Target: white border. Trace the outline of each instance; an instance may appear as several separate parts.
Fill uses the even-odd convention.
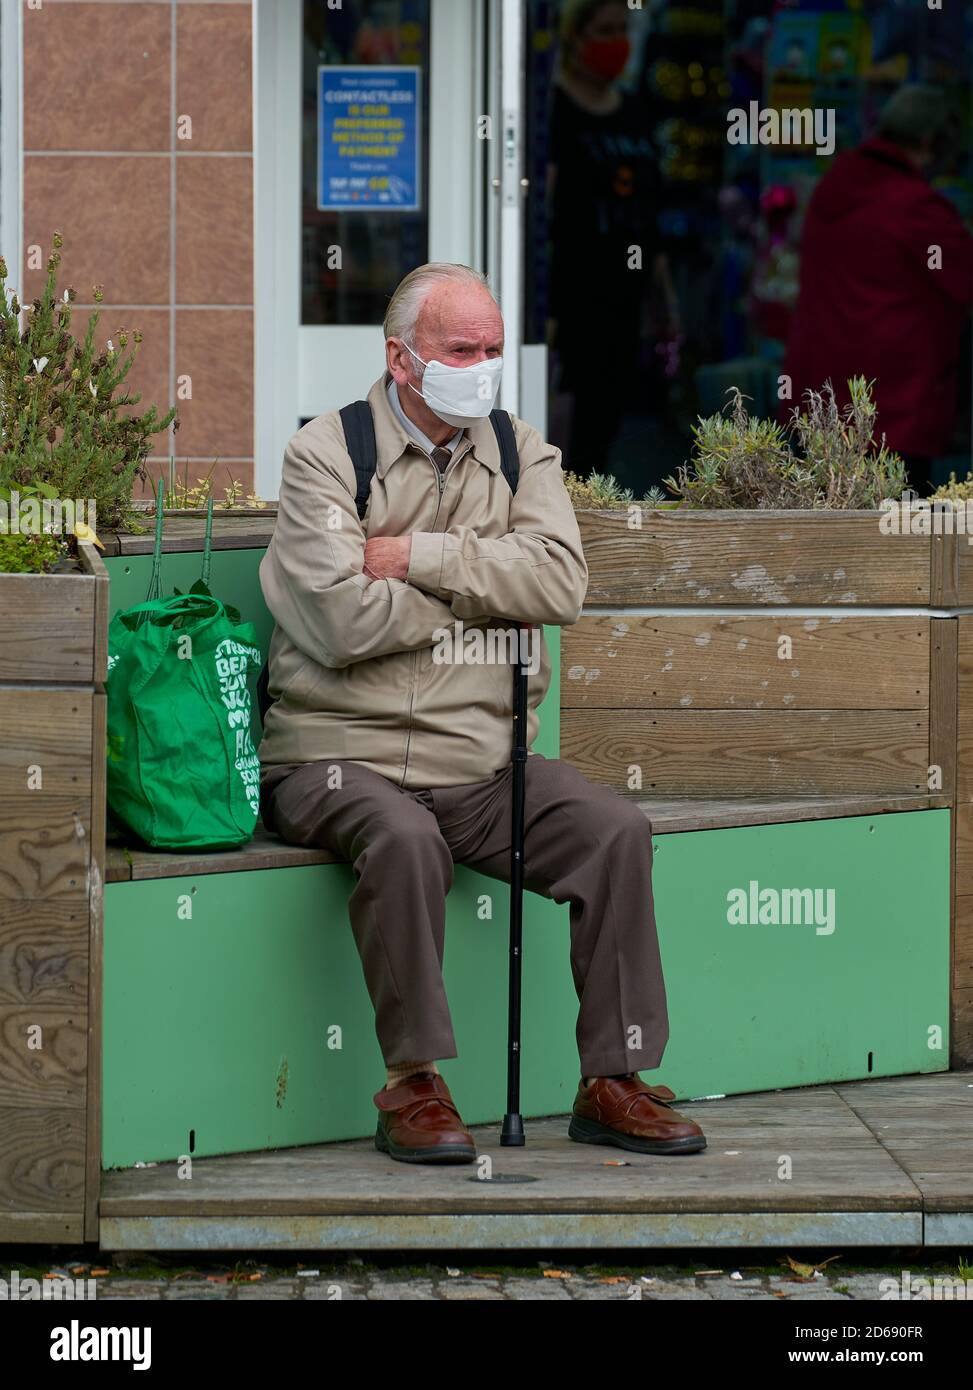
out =
[[[293,69],[300,66],[302,0],[254,0],[253,55],[254,164],[254,484],[257,494],[268,500],[277,500],[284,448],[299,426],[298,372],[300,296],[301,83],[293,80]]]
[[[428,156],[429,160],[428,260],[472,264],[475,256],[475,182],[480,165],[475,125],[478,88],[476,26],[479,10],[473,0],[431,0],[430,13]]]
[[[523,0],[501,0],[500,59],[500,122],[499,255],[499,298],[505,326],[504,370],[501,384],[500,405],[515,414],[520,412],[521,349],[523,337],[523,193],[522,189],[524,129],[523,94],[523,61],[524,15]]]
[[[0,0],[0,252],[6,259],[9,275],[8,285],[22,293],[23,265],[23,38],[20,0]]]

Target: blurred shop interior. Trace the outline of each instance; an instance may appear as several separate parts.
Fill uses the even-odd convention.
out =
[[[778,416],[778,376],[802,355],[809,371],[882,373],[875,386],[880,431],[885,417],[895,421],[893,448],[926,459],[931,487],[970,466],[970,306],[959,289],[917,274],[915,296],[943,296],[943,304],[891,302],[909,295],[889,255],[870,256],[869,216],[878,238],[932,186],[958,214],[947,254],[968,258],[973,211],[970,117],[973,6],[948,3],[936,10],[914,0],[692,0],[644,0],[524,0],[524,170],[531,191],[524,201],[523,343],[547,345],[547,434],[576,473],[609,472],[639,495],[685,462],[696,417],[721,410],[730,386],[742,388],[755,415]],[[304,6],[304,175],[302,323],[378,324],[397,279],[429,257],[429,160],[418,161],[413,207],[387,216],[321,207],[316,140],[320,64],[397,65],[429,70],[430,0],[347,0],[338,11],[308,0]],[[727,112],[763,108],[820,108],[835,112],[834,155],[821,155],[813,145],[729,143]],[[905,153],[885,137],[834,185],[815,247],[804,245],[805,211],[814,192],[842,156],[870,139],[890,97],[916,83],[936,89],[943,113],[904,107]],[[894,416],[904,392],[894,377],[913,368],[916,403],[904,425]],[[337,241],[358,251],[339,276],[326,267],[326,248]],[[802,270],[817,263],[803,320],[795,320]],[[423,130],[430,122],[430,82],[416,89]],[[853,210],[847,236],[827,223]],[[919,369],[922,354],[934,356],[929,385]],[[627,249],[641,247],[641,270],[634,274]],[[801,333],[821,350],[806,352]]]

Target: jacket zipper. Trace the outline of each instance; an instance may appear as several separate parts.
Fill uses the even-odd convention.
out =
[[[409,758],[411,748],[412,722],[416,691],[418,667],[418,649],[413,653],[410,700],[407,741],[403,770],[400,786],[404,786],[407,774]],[[429,462],[437,474],[438,488],[438,500],[436,513],[434,518],[432,530],[436,530],[442,503],[447,477],[458,461],[454,452],[454,456],[444,471],[439,470],[428,455]]]

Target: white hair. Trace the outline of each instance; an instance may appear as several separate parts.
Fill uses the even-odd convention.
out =
[[[451,281],[480,285],[492,295],[487,278],[478,271],[466,265],[440,262],[422,265],[405,276],[396,289],[389,303],[384,323],[384,333],[386,340],[392,337],[400,338],[414,345],[417,322],[426,299],[436,286]]]
[[[875,133],[907,148],[917,149],[926,137],[934,139],[948,122],[948,109],[943,90],[930,84],[913,83],[902,86],[890,97],[879,113]]]

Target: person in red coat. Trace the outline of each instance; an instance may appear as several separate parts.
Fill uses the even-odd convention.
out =
[[[954,206],[930,186],[926,176],[936,158],[949,118],[940,90],[918,84],[899,89],[882,109],[874,136],[838,158],[817,186],[809,202],[802,231],[799,296],[790,327],[785,371],[791,380],[793,404],[830,379],[840,405],[848,401],[847,379],[858,374],[875,381],[876,433],[906,459],[910,484],[921,496],[929,489],[931,460],[949,450],[955,422],[957,369],[963,330],[973,298],[973,242]]]

